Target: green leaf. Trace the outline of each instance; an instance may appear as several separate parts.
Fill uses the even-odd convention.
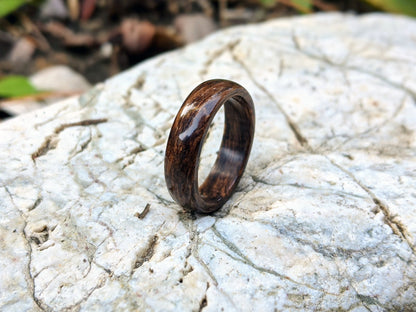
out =
[[[404,14],[412,16],[416,16],[416,0],[367,0],[369,3],[386,11],[394,13]]]
[[[310,13],[312,9],[312,0],[291,0],[291,3],[292,1],[294,7],[295,7],[300,11],[304,13]]]
[[[0,97],[16,97],[30,95],[38,93],[38,91],[30,82],[26,77],[22,76],[8,76],[0,80]]]
[[[299,11],[303,13],[310,13],[312,10],[312,0],[286,0],[283,2],[285,5],[289,5],[295,8]],[[261,3],[264,7],[268,8],[273,7],[277,2],[278,4],[279,0],[260,0]]]
[[[0,0],[0,17],[3,17],[11,13],[16,10],[21,6],[27,2],[27,0]]]
[[[263,5],[265,7],[273,7],[276,3],[278,1],[274,0],[260,0],[261,5]]]

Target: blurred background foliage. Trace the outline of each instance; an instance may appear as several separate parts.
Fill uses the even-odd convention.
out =
[[[416,16],[416,0],[366,0],[370,3],[376,7],[378,7],[383,10],[388,12],[408,15],[411,16]]]
[[[361,0],[367,2],[375,7],[387,12],[412,16],[416,16],[416,0]],[[306,13],[311,13],[313,9],[314,0],[290,0],[293,6],[301,12]],[[273,6],[280,0],[261,0],[262,5],[268,7]]]
[[[411,16],[416,16],[416,0],[0,0],[0,119],[31,110],[27,103],[39,107],[62,97],[79,94],[90,88],[92,84],[99,82],[143,60],[163,52],[180,47],[200,39],[218,29],[238,24],[253,23],[275,18],[326,11],[352,12],[359,14],[371,12],[386,12]],[[9,99],[19,98],[11,105]],[[24,109],[16,109],[22,102]]]
[[[11,13],[17,9],[22,5],[25,4],[26,0],[3,0],[1,1],[0,2],[0,17],[3,17]]]
[[[416,0],[360,0],[367,2],[375,7],[387,12],[412,16],[416,16]],[[267,8],[275,6],[279,1],[290,5],[299,10],[299,12],[306,13],[311,13],[313,10],[314,0],[259,0],[260,4]],[[27,4],[32,5],[39,5],[42,0],[0,0],[0,17],[3,17],[13,12],[23,5]],[[76,1],[69,0],[66,2],[70,5]],[[94,0],[89,2],[95,2]]]

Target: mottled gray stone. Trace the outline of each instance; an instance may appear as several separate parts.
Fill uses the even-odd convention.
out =
[[[237,27],[217,33],[194,45],[154,58],[99,85],[79,98],[74,98],[0,124],[0,310],[5,311],[121,311],[277,311],[346,310],[355,311],[416,310],[416,104],[416,22],[408,18],[385,15],[355,16],[334,13],[276,20],[259,25]],[[187,214],[171,200],[165,186],[163,168],[165,143],[174,117],[185,97],[198,83],[210,78],[225,78],[237,81],[249,90],[256,104],[257,124],[255,141],[249,164],[237,191],[223,209],[209,216]],[[221,129],[214,126],[211,144],[205,149],[201,171],[205,172],[214,158]]]

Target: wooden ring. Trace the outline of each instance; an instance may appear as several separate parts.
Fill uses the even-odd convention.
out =
[[[174,200],[186,209],[203,213],[208,213],[218,210],[230,197],[234,191],[245,169],[250,153],[254,135],[255,121],[255,114],[253,101],[246,89],[232,81],[215,79],[204,82],[195,88],[185,100],[176,117],[172,126],[167,144],[165,158],[165,178],[168,189]],[[223,104],[225,114],[224,131],[220,149],[216,160],[208,176],[202,184],[198,186],[198,170],[201,150],[209,127],[217,112]]]

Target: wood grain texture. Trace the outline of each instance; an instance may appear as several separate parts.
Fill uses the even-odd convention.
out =
[[[194,89],[185,100],[174,121],[168,140],[165,157],[165,178],[168,189],[174,200],[186,209],[204,213],[209,213],[217,210],[229,199],[236,187],[245,169],[249,156],[254,136],[255,122],[254,104],[248,92],[240,85],[231,81],[215,79],[204,82]],[[208,129],[217,112],[224,104],[225,121],[222,142],[217,158],[208,176],[202,184],[198,186],[198,169],[201,151]]]

